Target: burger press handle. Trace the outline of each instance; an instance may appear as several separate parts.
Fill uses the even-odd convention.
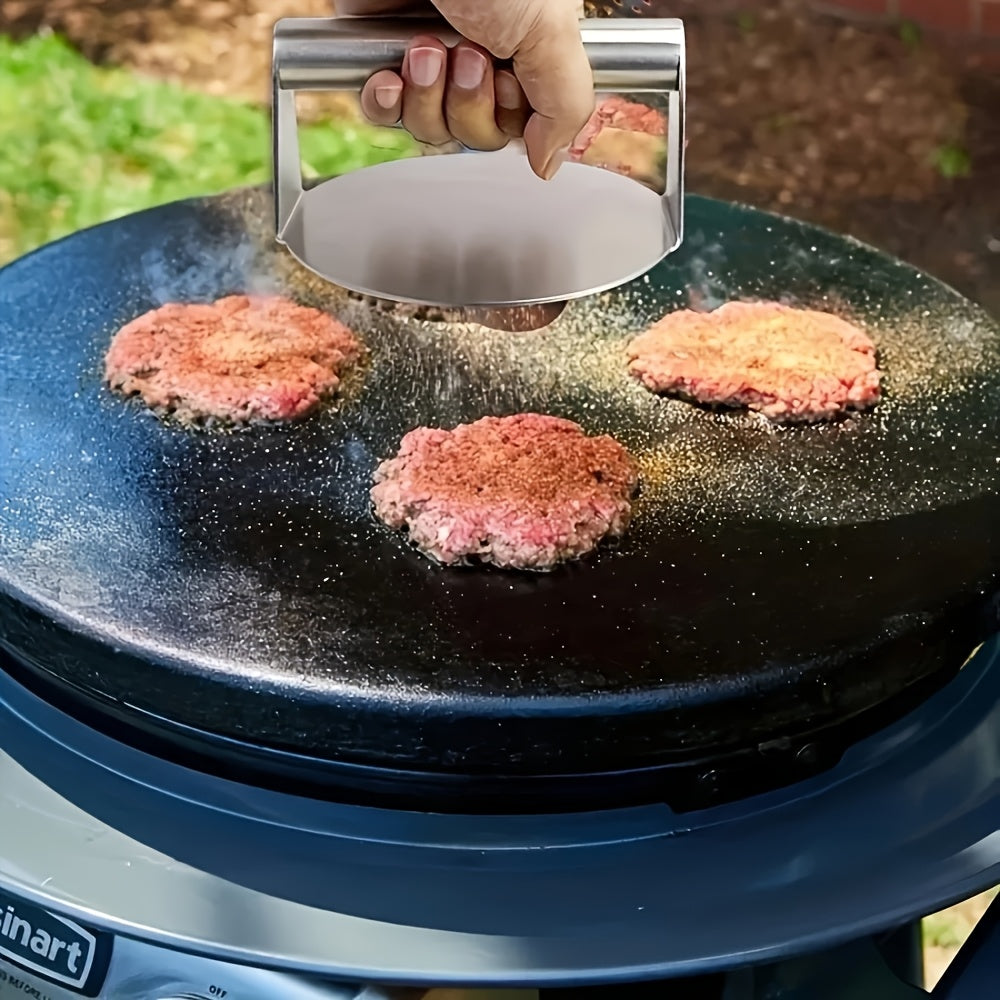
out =
[[[683,223],[685,40],[683,24],[679,19],[584,19],[580,30],[593,71],[595,90],[634,94],[668,93],[668,117],[662,193],[611,170],[572,162],[564,164],[552,180],[544,182],[533,174],[519,141],[500,151],[411,157],[357,170],[305,188],[302,176],[295,105],[295,91],[360,90],[371,75],[381,69],[399,70],[410,39],[428,32],[450,45],[460,37],[437,20],[366,18],[290,19],[275,23],[273,57],[273,168],[277,240],[308,268],[345,289],[386,299],[448,308],[521,306],[564,301],[609,289],[642,275],[681,244]]]

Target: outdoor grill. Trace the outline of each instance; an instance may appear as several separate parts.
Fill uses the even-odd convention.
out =
[[[630,284],[570,303],[544,330],[512,333],[371,300],[325,283],[275,245],[271,194],[257,189],[163,206],[84,231],[19,260],[0,273],[0,915],[0,996],[251,999],[412,996],[431,988],[538,991],[550,997],[688,996],[733,1000],[919,997],[919,917],[1000,882],[1000,530],[1000,330],[983,311],[925,274],[859,243],[783,217],[687,195],[682,248]],[[553,413],[620,440],[638,460],[643,483],[629,534],[615,547],[545,575],[435,566],[374,520],[368,496],[372,470],[408,429],[526,411]],[[330,311],[358,331],[372,355],[338,407],[296,424],[237,433],[183,431],[111,396],[101,385],[103,351],[120,325],[165,301],[208,301],[240,291],[273,291]],[[887,375],[883,400],[870,412],[831,424],[776,429],[759,418],[653,397],[625,376],[622,344],[668,310],[743,298],[781,301],[838,312],[870,328]],[[993,996],[1000,944],[995,906],[934,995],[959,1000]]]

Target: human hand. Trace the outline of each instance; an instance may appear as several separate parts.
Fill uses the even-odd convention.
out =
[[[362,112],[373,124],[390,125],[400,122],[420,142],[438,146],[454,139],[471,148],[485,150],[501,149],[513,137],[523,137],[530,165],[538,176],[550,179],[566,157],[566,152],[595,107],[592,72],[579,34],[579,0],[434,0],[434,7],[464,39],[451,50],[433,36],[418,36],[411,42],[399,74],[386,70],[372,75],[361,93]],[[405,0],[337,0],[336,9],[339,15],[367,15],[411,13],[429,5]],[[495,61],[511,62],[512,69],[495,65]]]

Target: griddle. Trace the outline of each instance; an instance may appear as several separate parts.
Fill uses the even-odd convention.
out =
[[[85,231],[29,255],[0,272],[0,622],[5,668],[89,722],[145,747],[250,780],[337,797],[395,796],[447,808],[449,803],[580,808],[609,798],[737,794],[736,790],[826,765],[844,744],[823,735],[881,725],[954,675],[976,644],[997,630],[1000,331],[982,311],[933,279],[864,245],[791,220],[696,196],[688,197],[684,248],[645,276],[615,291],[571,304],[548,329],[523,334],[431,319],[349,296],[305,271],[274,245],[269,195],[257,189],[163,206]],[[546,575],[436,566],[372,518],[368,496],[372,470],[408,429],[537,410],[574,419],[590,433],[612,433],[637,456],[643,479],[632,528],[621,543]],[[293,426],[194,432],[163,422],[101,388],[102,355],[118,326],[165,301],[204,301],[246,290],[277,291],[332,312],[356,329],[370,350],[367,363],[336,406]],[[871,330],[886,374],[884,399],[873,411],[827,425],[778,428],[746,413],[716,412],[649,394],[625,374],[626,341],[669,309],[713,307],[734,298],[769,299],[836,311]]]

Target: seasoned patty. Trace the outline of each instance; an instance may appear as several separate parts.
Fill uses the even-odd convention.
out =
[[[653,392],[675,394],[704,404],[750,408],[777,422],[807,422],[833,418],[850,410],[863,410],[879,401],[881,373],[876,364],[876,347],[863,330],[832,314],[771,303],[730,302],[707,314],[685,310],[670,313],[627,345],[628,370]]]
[[[591,551],[604,536],[618,537],[625,533],[638,480],[637,469],[625,448],[609,436],[588,437],[577,424],[561,418],[529,413],[504,417],[488,417],[448,430],[423,426],[404,435],[397,456],[383,462],[375,472],[371,494],[377,516],[393,529],[408,529],[410,541],[431,558],[447,565],[474,560],[509,568],[543,570]]]
[[[661,112],[642,104],[627,101],[618,96],[611,96],[600,103],[572,145],[568,155],[571,161],[597,166],[628,176],[655,187],[662,184],[664,170],[663,163],[666,150],[666,121]]]
[[[359,358],[362,346],[352,331],[325,313],[277,296],[232,295],[210,304],[167,304],[129,322],[115,334],[105,359],[105,380],[112,389],[126,396],[138,395],[159,415],[171,415],[185,424],[220,422],[233,425],[259,421],[291,421],[306,415],[337,390],[344,369]]]

